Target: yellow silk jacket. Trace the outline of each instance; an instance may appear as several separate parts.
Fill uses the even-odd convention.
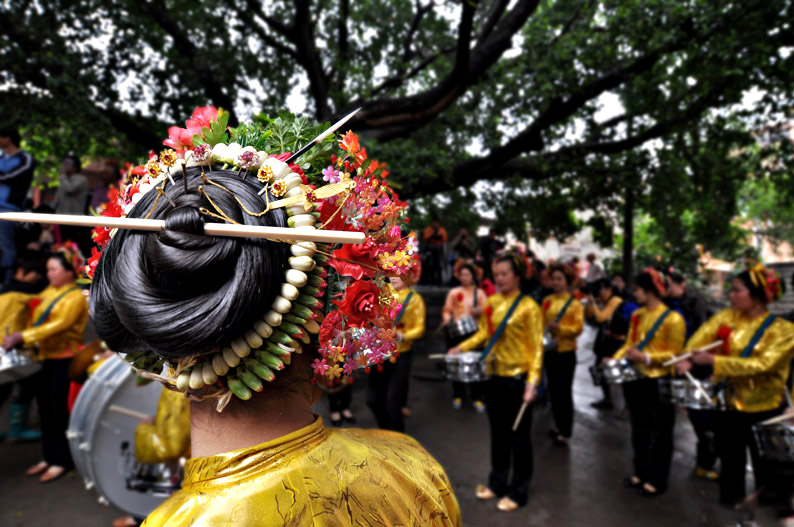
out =
[[[753,319],[746,318],[741,312],[730,308],[719,312],[699,328],[689,340],[686,347],[687,351],[700,348],[717,340],[717,333],[722,326],[730,327],[729,349],[726,357],[721,347],[716,350],[714,365],[714,377],[717,382],[727,381],[726,402],[736,410],[749,413],[771,410],[777,408],[782,404],[791,361],[794,356],[794,324],[779,317],[767,328],[763,336],[757,343],[749,357],[745,358],[740,357],[756,331],[767,317],[768,313]]]
[[[314,423],[281,438],[248,448],[203,458],[193,458],[187,461],[182,488],[148,516],[143,525],[147,527],[212,526],[220,527],[277,526],[347,527],[352,526],[412,526],[449,527],[461,525],[459,507],[444,469],[414,439],[399,433],[377,430],[343,429],[325,429],[319,417]]]
[[[425,332],[425,328],[426,310],[424,300],[418,292],[414,291],[409,303],[403,307],[404,313],[397,325],[397,329],[402,335],[402,340],[398,344],[398,352],[402,353],[410,351],[414,342],[422,337]],[[398,303],[404,303],[411,289],[407,288],[398,291],[394,290],[394,295]]]
[[[588,318],[591,318],[598,324],[604,323],[610,321],[615,311],[620,305],[622,303],[622,299],[614,295],[612,295],[603,308],[599,308],[598,305],[590,304],[586,307],[585,311]]]
[[[159,399],[154,424],[140,424],[136,427],[134,444],[136,458],[139,462],[152,464],[177,461],[181,457],[187,453],[190,447],[190,434],[189,401],[183,394],[164,388]]]
[[[36,296],[17,292],[9,292],[4,294],[0,295],[0,327],[3,331],[2,335],[5,336],[6,328],[8,333],[14,333],[23,331],[27,327],[30,318],[28,301]]]
[[[646,377],[655,378],[664,376],[673,373],[673,367],[663,367],[663,363],[682,353],[686,337],[686,330],[684,317],[672,310],[647,346],[641,351],[648,354],[650,358],[650,366],[640,362],[634,362],[635,368]],[[660,304],[653,310],[649,310],[645,307],[640,308],[633,314],[626,342],[614,356],[615,359],[623,358],[630,349],[640,344],[655,324],[658,319],[668,308],[664,304]]]
[[[584,313],[582,305],[578,299],[574,299],[559,322],[559,333],[557,336],[558,345],[557,352],[566,352],[575,351],[577,346],[577,338],[582,333],[584,325]],[[568,300],[572,295],[569,293],[563,296],[551,295],[544,298],[542,303],[544,322],[544,329],[549,323],[553,322]]]
[[[76,350],[83,344],[84,331],[89,316],[87,299],[80,289],[75,289],[59,300],[48,316],[44,323],[36,327],[30,327],[22,332],[25,347],[30,347],[38,345],[40,359],[71,358]],[[70,288],[75,288],[74,283],[57,288],[49,286],[37,296],[42,301],[34,311],[32,319],[34,323],[59,296]]]
[[[538,384],[541,375],[543,355],[542,339],[543,333],[543,318],[537,303],[526,295],[520,302],[509,320],[502,335],[495,344],[488,357],[488,366],[489,372],[498,376],[511,377],[527,373],[529,383]],[[461,350],[466,351],[485,348],[492,334],[497,330],[519,292],[506,298],[500,292],[488,298],[484,311],[479,320],[478,331],[460,344]]]

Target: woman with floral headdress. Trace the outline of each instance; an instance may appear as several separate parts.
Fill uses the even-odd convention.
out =
[[[8,335],[3,341],[3,348],[11,349],[21,345],[25,347],[36,347],[43,367],[36,374],[36,399],[41,420],[43,460],[30,468],[27,473],[33,475],[44,473],[39,480],[46,482],[56,479],[73,466],[66,435],[69,420],[68,403],[70,381],[68,375],[69,365],[75,353],[83,343],[83,335],[88,319],[88,305],[82,291],[76,284],[76,279],[85,266],[76,244],[68,242],[56,249],[46,262],[47,276],[50,285],[36,297],[39,301],[32,314],[30,326],[26,330]]]
[[[415,440],[398,433],[377,430],[327,429],[311,408],[321,394],[315,383],[336,387],[396,356],[394,321],[398,307],[388,286],[388,276],[410,276],[418,257],[416,241],[400,234],[404,206],[390,190],[383,165],[369,159],[352,132],[296,157],[296,165],[269,138],[300,133],[293,141],[306,144],[322,130],[284,115],[263,124],[246,123],[227,132],[228,114],[202,107],[187,121],[187,129],[172,127],[168,144],[182,151],[167,150],[147,163],[147,174],[124,189],[118,206],[128,217],[165,220],[163,232],[120,230],[110,239],[103,236],[104,250],[96,259],[91,292],[91,310],[99,335],[143,376],[156,379],[190,399],[191,459],[187,460],[182,488],[148,516],[144,526],[395,525],[460,526],[459,508],[444,470]],[[205,228],[218,225],[274,228],[310,236],[312,241],[283,241],[253,236],[208,236]],[[364,244],[330,244],[319,235],[323,229],[363,233]]]
[[[451,355],[484,348],[491,377],[486,383],[486,399],[491,441],[491,469],[487,484],[476,486],[476,497],[481,500],[501,498],[496,507],[503,512],[514,511],[528,502],[529,488],[533,470],[533,454],[531,438],[532,404],[536,397],[543,362],[542,337],[543,327],[541,311],[533,299],[522,292],[522,280],[526,275],[524,260],[514,254],[507,253],[496,258],[493,266],[494,276],[499,292],[488,299],[479,321],[477,332],[447,353]]]
[[[571,291],[577,277],[569,266],[556,264],[549,268],[553,293],[545,297],[541,305],[544,317],[545,330],[556,338],[556,348],[545,351],[544,364],[546,370],[552,411],[556,428],[550,431],[550,436],[556,446],[566,446],[572,434],[574,414],[573,395],[573,383],[577,361],[576,350],[578,336],[582,333],[584,325],[584,313],[582,304]]]
[[[732,280],[730,294],[731,306],[719,312],[705,323],[687,342],[686,350],[693,353],[691,359],[677,364],[677,369],[681,374],[696,365],[712,367],[715,381],[724,385],[724,394],[730,411],[714,412],[715,444],[721,465],[719,480],[721,503],[734,504],[745,497],[746,449],[750,448],[756,487],[760,489],[769,483],[769,468],[761,458],[752,436],[752,426],[781,413],[785,403],[786,384],[794,351],[794,324],[770,314],[767,305],[780,298],[784,291],[784,284],[777,274],[758,263],[736,275]],[[700,348],[719,340],[723,343],[715,352],[701,352]]]
[[[666,293],[666,284],[662,275],[654,268],[647,268],[634,278],[634,294],[641,307],[633,313],[626,342],[612,359],[628,359],[643,377],[623,384],[625,398],[631,421],[634,474],[624,480],[624,487],[636,489],[643,496],[651,498],[666,492],[673,451],[673,432],[676,408],[670,403],[661,399],[659,393],[659,379],[672,373],[671,367],[665,367],[664,363],[681,353],[685,340],[685,323],[681,315],[667,307],[662,300]]]

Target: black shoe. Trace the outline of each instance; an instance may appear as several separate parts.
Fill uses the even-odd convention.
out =
[[[352,415],[349,417],[348,417],[343,414],[342,413],[343,420],[347,423],[352,425],[357,423],[357,420],[354,415],[350,414]]]
[[[553,445],[557,447],[561,447],[566,448],[569,446],[568,441],[568,439],[561,435],[557,435],[553,440]]]
[[[343,422],[342,418],[335,420],[332,418],[330,418],[330,420],[331,424],[335,427],[339,427],[341,426]]]
[[[601,410],[610,410],[614,408],[613,404],[610,400],[603,399],[592,403],[589,405],[593,408]]]
[[[627,488],[635,488],[637,489],[642,488],[643,482],[639,480],[635,482],[632,477],[626,477],[623,481],[623,486]]]
[[[638,494],[644,497],[649,498],[656,497],[661,495],[664,494],[664,490],[658,490],[651,491],[647,489],[644,487],[640,487],[638,490]]]
[[[548,437],[553,440],[555,440],[560,434],[560,432],[558,430],[554,429],[550,429],[548,432]]]

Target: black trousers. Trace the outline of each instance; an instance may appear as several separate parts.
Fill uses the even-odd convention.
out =
[[[412,357],[412,351],[400,355],[395,363],[387,362],[383,364],[382,371],[373,370],[370,374],[367,397],[367,405],[374,414],[379,428],[404,432],[404,422],[402,414],[402,407],[406,404]]]
[[[752,413],[734,411],[726,412],[714,412],[715,445],[721,464],[719,484],[720,488],[720,502],[733,504],[745,498],[745,476],[748,446],[750,450],[756,488],[760,488],[769,484],[771,471],[767,462],[760,458],[758,449],[752,433],[752,426],[760,422],[780,414],[781,409]]]
[[[349,409],[352,398],[352,389],[350,385],[348,385],[340,391],[335,393],[329,393],[328,396],[329,408],[331,413],[337,412],[341,412],[344,410]]]
[[[673,433],[675,417],[675,407],[668,402],[662,401],[659,396],[659,385],[657,379],[644,378],[623,384],[626,403],[630,416],[634,457],[634,475],[644,482],[651,484],[659,491],[666,490],[669,476],[673,451]]]
[[[69,420],[68,402],[69,384],[68,370],[71,359],[50,359],[42,361],[42,369],[35,374],[36,382],[36,398],[41,424],[43,460],[49,465],[57,465],[70,469],[73,465],[66,434]]]
[[[470,386],[471,397],[472,401],[483,401],[483,382],[475,382],[467,383],[452,381],[453,397],[462,399],[466,399],[466,385]]]
[[[552,412],[556,427],[560,434],[567,438],[571,438],[574,418],[574,409],[572,387],[577,361],[576,351],[564,352],[545,352],[544,359],[544,365],[546,370],[549,394]]]
[[[716,462],[717,458],[714,436],[713,415],[714,411],[687,408],[687,414],[697,437],[696,456],[696,462],[698,467],[708,470],[712,470]]]
[[[487,412],[490,427],[491,441],[491,472],[489,476],[488,487],[499,496],[507,496],[520,505],[524,505],[528,500],[529,486],[533,470],[533,452],[531,439],[532,405],[527,408],[517,430],[513,433],[512,428],[521,406],[526,385],[525,374],[517,377],[504,377],[494,376],[486,382]]]

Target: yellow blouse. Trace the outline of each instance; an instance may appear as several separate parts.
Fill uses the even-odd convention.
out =
[[[398,332],[402,334],[402,340],[398,344],[398,352],[403,353],[411,350],[414,342],[424,336],[425,330],[425,326],[426,312],[424,300],[418,292],[409,288],[406,288],[399,291],[394,290],[394,295],[398,303],[404,303],[409,293],[413,290],[413,294],[408,304],[403,307],[404,313],[397,325]]]
[[[587,317],[593,319],[598,324],[604,323],[610,321],[615,311],[620,305],[622,302],[621,298],[613,295],[608,300],[603,309],[594,304],[588,304],[585,310]]]
[[[655,378],[671,374],[674,367],[663,367],[663,363],[680,354],[685,343],[686,333],[685,320],[676,312],[672,310],[647,346],[641,351],[648,354],[650,358],[650,366],[640,362],[634,363],[635,368],[646,377]],[[640,344],[659,318],[669,308],[663,304],[659,304],[654,310],[649,310],[645,307],[640,308],[633,314],[626,341],[614,356],[615,359],[623,358],[630,349]]]
[[[76,350],[83,344],[84,332],[89,316],[87,299],[80,289],[75,289],[59,300],[49,314],[45,322],[37,327],[30,327],[22,332],[25,347],[38,346],[40,359],[71,358]],[[32,319],[34,323],[59,296],[70,288],[75,288],[74,283],[57,288],[50,286],[37,295],[41,302],[34,311]]]
[[[189,401],[182,393],[163,388],[158,404],[154,424],[140,424],[136,427],[134,443],[137,462],[150,464],[176,461],[188,452],[190,447],[190,434]]]
[[[512,377],[528,372],[528,382],[537,384],[540,378],[543,356],[542,338],[543,334],[543,318],[537,303],[529,297],[525,296],[518,305],[508,322],[503,333],[492,349],[488,357],[488,366],[489,372],[498,376]],[[479,320],[478,331],[459,345],[465,351],[485,348],[492,334],[497,330],[519,292],[506,298],[500,292],[488,298],[484,311]]]
[[[248,448],[203,458],[193,458],[187,461],[182,489],[173,495],[148,516],[143,525],[147,527],[212,526],[220,527],[273,526],[317,527],[412,526],[444,527],[461,525],[459,507],[443,467],[412,438],[390,431],[350,429],[325,429],[319,417],[314,423],[281,438]]]
[[[721,311],[703,324],[689,340],[686,347],[687,351],[705,346],[717,340],[717,332],[722,326],[731,327],[728,356],[723,355],[722,347],[716,350],[714,365],[714,377],[717,382],[727,381],[726,396],[728,404],[740,412],[759,412],[778,408],[783,401],[791,361],[794,356],[794,324],[779,317],[767,328],[763,336],[757,343],[749,357],[744,358],[740,356],[769,313],[748,320],[741,312],[730,308]]]
[[[23,331],[28,325],[30,317],[28,301],[36,296],[34,295],[16,292],[10,292],[0,295],[0,327],[3,331],[2,336],[5,336],[6,329],[9,334]]]
[[[563,316],[559,322],[559,333],[557,336],[558,345],[557,352],[566,352],[575,351],[577,346],[577,337],[582,333],[584,325],[584,314],[582,305],[579,300],[574,298]],[[550,323],[554,321],[568,300],[572,295],[569,293],[563,296],[553,295],[546,296],[542,303],[544,322],[544,328]]]

